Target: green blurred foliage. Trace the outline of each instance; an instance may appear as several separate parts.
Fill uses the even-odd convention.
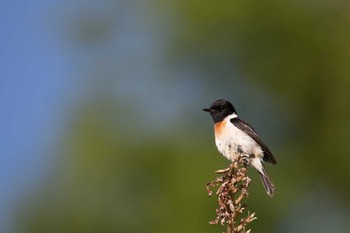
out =
[[[180,0],[172,2],[153,1],[156,6],[151,12],[161,20],[168,11],[174,18],[174,25],[165,59],[175,66],[188,65],[193,70],[203,75],[200,82],[208,89],[223,90],[223,96],[230,94],[225,87],[236,86],[237,78],[228,78],[234,69],[249,85],[262,88],[283,103],[281,116],[293,117],[284,128],[289,141],[273,149],[279,165],[267,168],[277,187],[276,196],[272,199],[267,197],[255,172],[250,172],[253,179],[249,208],[257,212],[258,220],[252,224],[253,232],[287,232],[288,226],[299,223],[292,218],[311,218],[309,207],[322,208],[322,202],[336,200],[335,208],[339,213],[350,206],[350,186],[348,180],[349,154],[347,150],[350,128],[349,88],[350,76],[350,30],[349,3],[345,1],[278,1],[274,0],[262,1],[186,1]],[[143,123],[141,118],[134,118],[120,112],[131,111],[128,105],[114,100],[112,95],[102,99],[97,95],[92,95],[93,100],[87,99],[71,120],[66,136],[60,145],[57,168],[44,187],[25,204],[19,215],[21,232],[221,232],[220,226],[209,226],[208,221],[215,218],[216,199],[207,197],[205,184],[214,177],[213,171],[229,164],[216,151],[211,130],[211,119],[203,113],[203,120],[198,120],[202,106],[193,105],[193,109],[184,111],[186,122],[182,121],[159,134],[148,130],[137,130]],[[96,24],[96,28],[80,36],[100,39],[94,33],[110,33],[108,25]],[[304,203],[299,211],[294,210],[300,203]],[[314,190],[320,190],[320,197],[316,195]],[[307,206],[310,200],[314,201],[312,206]],[[341,222],[342,226],[350,226],[345,222]],[[319,232],[316,227],[313,232]]]
[[[258,83],[271,92],[282,98],[292,114],[298,117],[295,142],[303,149],[298,148],[298,155],[308,169],[304,169],[308,174],[310,178],[314,179],[313,175],[321,176],[331,183],[335,182],[339,192],[348,198],[350,189],[347,183],[347,171],[349,159],[347,152],[348,133],[350,129],[350,124],[346,123],[350,116],[349,106],[350,70],[348,63],[350,59],[350,52],[348,44],[350,40],[350,31],[349,4],[345,1],[275,1],[222,1],[213,3],[212,1],[177,1],[178,8],[182,13],[184,23],[178,34],[180,42],[175,50],[180,58],[190,51],[195,56],[194,60],[207,65],[202,67],[213,77],[211,82],[217,82],[216,70],[221,70],[228,66],[234,66],[238,72],[248,79]],[[337,172],[330,172],[325,177],[324,172],[329,168],[337,167]],[[235,85],[235,79],[227,79],[223,85]]]
[[[72,129],[64,144],[63,158],[54,178],[50,180],[40,197],[27,205],[28,212],[22,212],[25,222],[19,232],[160,232],[165,230],[169,232],[180,232],[205,231],[208,227],[207,222],[214,217],[215,203],[209,201],[204,185],[215,175],[210,172],[213,168],[211,161],[210,150],[196,150],[201,147],[198,140],[190,140],[196,147],[186,144],[176,143],[176,139],[170,144],[170,138],[149,138],[144,135],[140,137],[136,135],[129,138],[136,140],[132,142],[123,139],[124,135],[119,132],[118,118],[109,111],[114,106],[109,103],[100,102],[96,108],[90,105],[80,110],[83,115],[75,119],[72,123]],[[199,156],[203,159],[198,163]],[[186,136],[193,137],[188,132]]]

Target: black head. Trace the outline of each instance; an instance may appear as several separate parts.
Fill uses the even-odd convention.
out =
[[[223,120],[229,115],[236,113],[234,106],[228,101],[227,101],[223,99],[218,99],[220,100],[217,100],[208,108],[203,109],[203,111],[206,111],[210,113],[215,123],[219,122]]]

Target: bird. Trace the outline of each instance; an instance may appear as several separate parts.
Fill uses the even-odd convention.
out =
[[[209,112],[214,122],[214,127],[215,143],[219,152],[228,159],[232,161],[238,161],[240,158],[247,165],[252,165],[257,170],[267,193],[271,198],[275,191],[275,187],[268,175],[264,163],[265,161],[274,165],[277,164],[276,160],[270,150],[257,134],[253,127],[238,116],[234,106],[228,101],[223,99],[219,99],[213,102],[209,108],[204,108],[203,111]]]

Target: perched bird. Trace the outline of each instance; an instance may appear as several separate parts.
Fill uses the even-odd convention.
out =
[[[251,164],[259,173],[267,194],[272,197],[275,190],[274,186],[268,175],[263,163],[265,161],[276,165],[276,160],[269,149],[259,137],[256,133],[253,127],[240,118],[238,116],[234,107],[230,102],[223,99],[218,99],[210,107],[202,110],[210,113],[214,121],[215,142],[219,152],[232,161],[236,161],[241,158],[247,164]]]

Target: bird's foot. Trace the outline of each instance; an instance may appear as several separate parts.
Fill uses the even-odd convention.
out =
[[[241,161],[240,162],[245,166],[243,167],[248,167],[250,165],[250,161],[249,157],[244,156],[240,158]]]

